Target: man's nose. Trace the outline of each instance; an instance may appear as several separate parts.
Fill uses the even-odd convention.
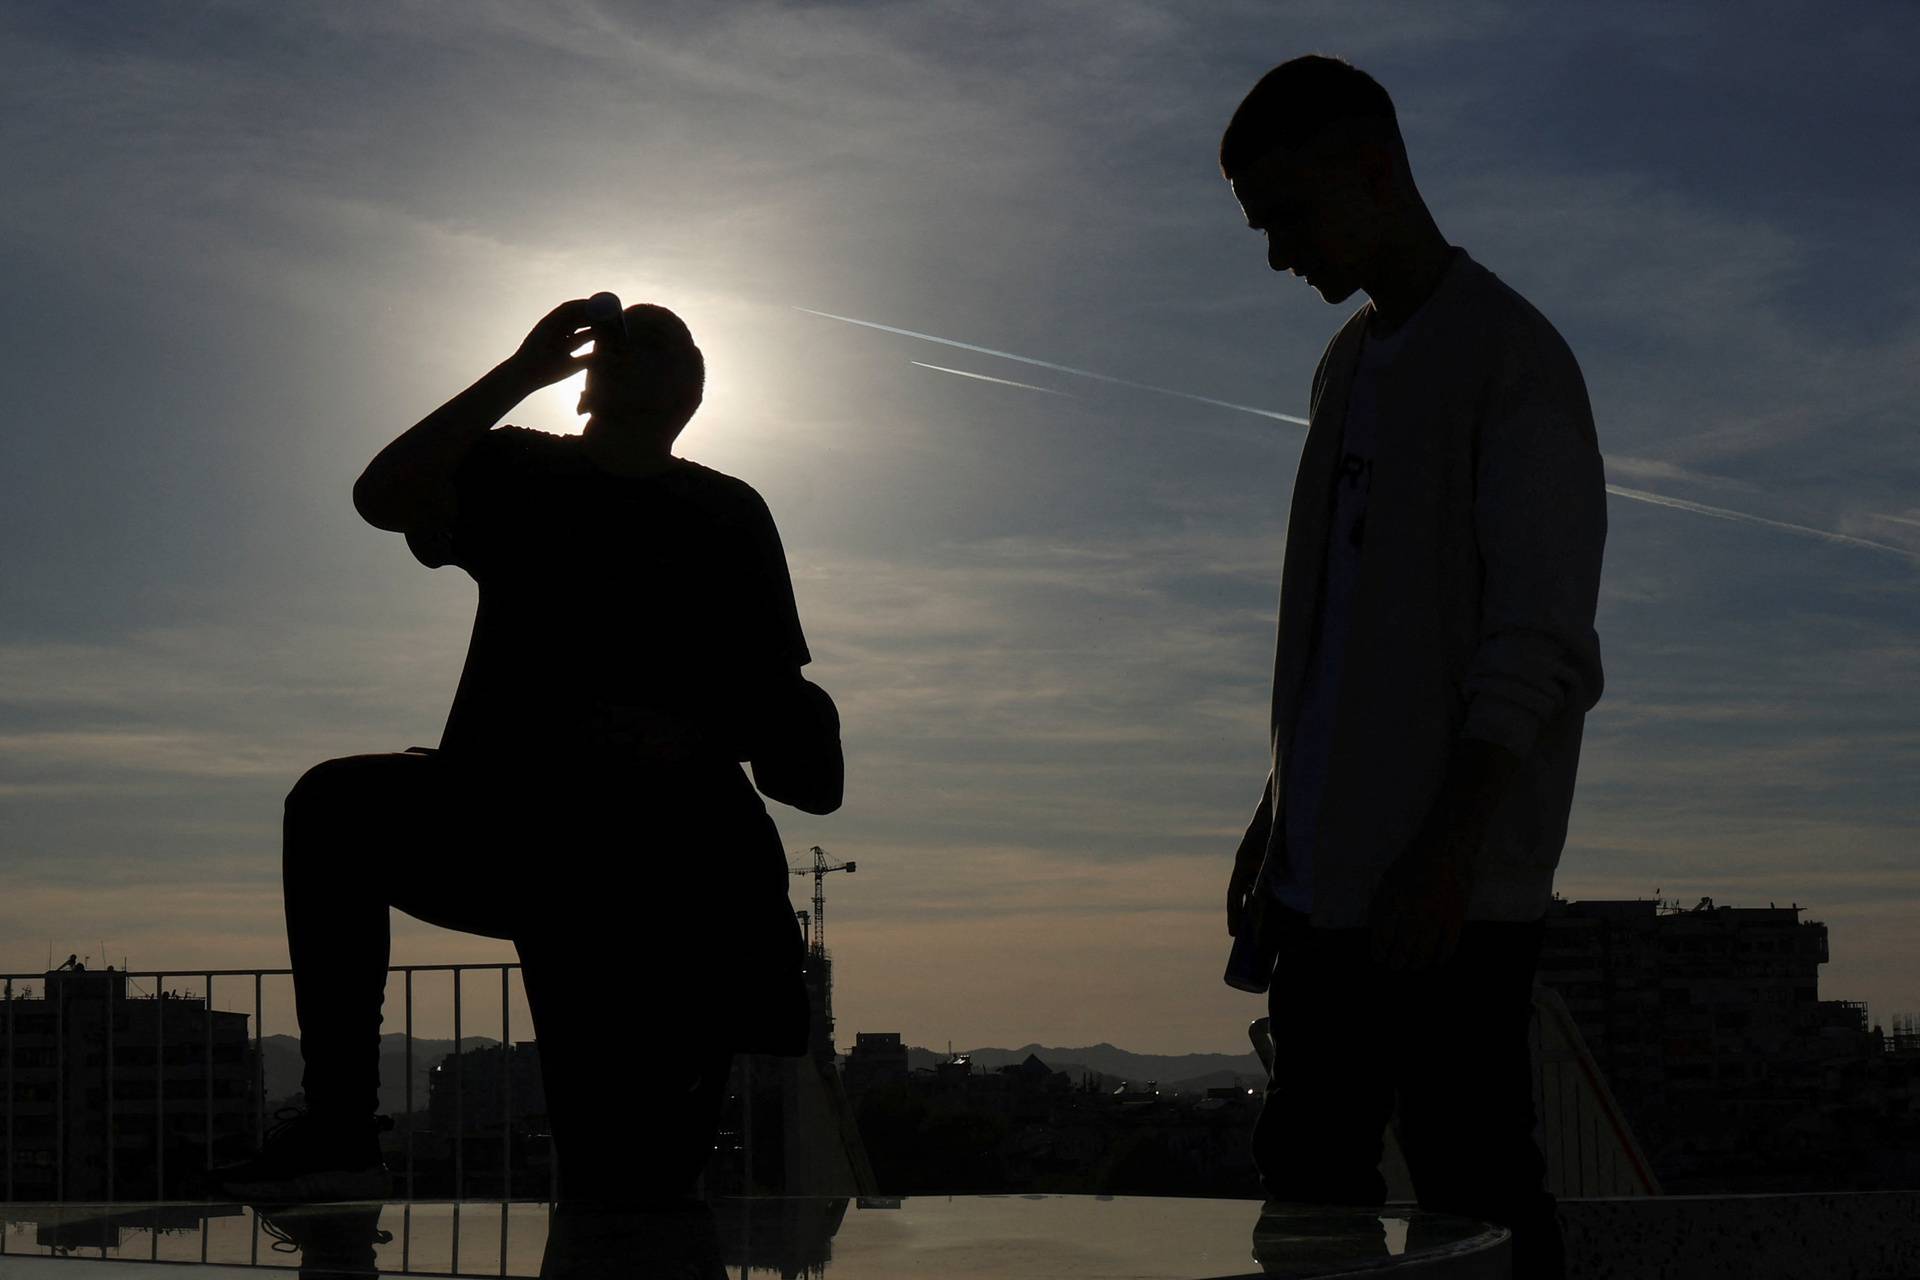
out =
[[[1286,272],[1289,268],[1288,254],[1284,243],[1277,237],[1269,234],[1267,241],[1267,258],[1271,270],[1275,272]]]

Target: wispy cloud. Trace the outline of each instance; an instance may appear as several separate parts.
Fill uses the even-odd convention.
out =
[[[1666,459],[1639,457],[1618,452],[1608,452],[1605,457],[1605,467],[1608,474],[1718,488],[1728,488],[1758,493],[1760,487],[1749,481],[1688,468]]]

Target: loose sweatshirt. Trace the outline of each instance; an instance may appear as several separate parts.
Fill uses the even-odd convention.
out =
[[[1567,343],[1536,309],[1458,247],[1391,362],[1370,370],[1372,453],[1362,541],[1336,594],[1345,625],[1328,629],[1342,649],[1331,664],[1319,652],[1336,484],[1354,480],[1342,446],[1354,378],[1374,309],[1370,302],[1354,313],[1331,340],[1313,377],[1309,428],[1295,483],[1285,548],[1270,725],[1270,774],[1239,857],[1261,859],[1258,890],[1310,909],[1317,928],[1365,926],[1380,880],[1434,808],[1455,745],[1464,738],[1495,742],[1522,758],[1476,855],[1467,919],[1524,921],[1543,915],[1566,836],[1585,714],[1602,694],[1603,676],[1594,621],[1606,529],[1604,474],[1584,381]],[[1288,823],[1287,801],[1303,788],[1288,772],[1302,709],[1315,703],[1333,710],[1312,744],[1317,811],[1311,824]],[[1287,830],[1306,825],[1311,845],[1291,864]],[[1331,668],[1337,687],[1317,686]]]

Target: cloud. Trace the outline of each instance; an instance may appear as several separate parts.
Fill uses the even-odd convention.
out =
[[[1670,482],[1716,488],[1727,488],[1749,493],[1759,493],[1761,488],[1750,481],[1694,470],[1664,459],[1638,457],[1610,451],[1605,458],[1605,469],[1609,475]]]
[[[841,702],[855,797],[900,796],[904,810],[855,799],[852,826],[900,851],[1013,840],[1030,847],[1081,848],[1099,840],[1114,857],[1211,846],[1258,789],[1263,760],[1273,623],[1270,608],[1273,548],[1204,533],[1088,545],[1013,538],[947,546],[934,564],[843,558],[818,567],[799,583],[822,681]],[[1195,609],[1186,595],[1201,576],[1247,598],[1238,613]]]
[[[1250,1005],[1220,988],[1219,876],[1263,773],[1274,603],[1297,430],[1219,407],[1299,406],[1337,313],[1268,274],[1212,164],[1221,124],[1270,63],[1313,47],[1353,55],[1390,83],[1442,228],[1544,309],[1583,360],[1616,494],[1600,622],[1610,686],[1589,727],[1563,888],[1596,893],[1662,885],[1843,904],[1829,989],[1890,1000],[1915,958],[1886,902],[1908,900],[1917,584],[1884,550],[1920,551],[1910,410],[1920,389],[1909,153],[1898,144],[1899,43],[1882,28],[1687,16],[1681,38],[1634,10],[1548,18],[1500,4],[1436,7],[1248,4],[682,6],[641,12],[575,2],[531,10],[500,0],[433,24],[411,11],[215,6],[182,23],[132,5],[13,11],[1,18],[0,135],[19,196],[0,210],[15,332],[1,533],[16,555],[1,580],[0,743],[10,876],[0,930],[40,964],[39,921],[136,937],[148,960],[277,960],[276,821],[284,789],[315,759],[434,740],[460,667],[473,591],[455,572],[429,576],[353,519],[343,488],[376,446],[491,364],[557,296],[603,286],[683,306],[709,350],[714,395],[687,439],[695,455],[760,485],[781,518],[821,679],[844,703],[853,771],[848,810],[823,820],[779,810],[786,838],[864,860],[836,893],[843,1019],[879,1018],[923,1040],[1079,1033],[1173,1050],[1233,1041]],[[791,303],[902,322],[1125,380],[1018,398],[901,365],[900,344],[790,310]],[[417,959],[484,954],[492,944],[401,924]],[[1773,74],[1823,58],[1861,73],[1843,81]],[[112,316],[112,376],[96,364],[100,316]],[[532,425],[573,420],[543,401]]]
[[[812,315],[1043,368],[1076,376],[1306,426],[1306,418],[1147,384],[911,330],[802,308],[795,308]],[[1607,492],[1619,497],[1686,512],[1745,523],[1868,550],[1883,552],[1920,562],[1920,551],[1845,534],[1609,483]],[[1698,472],[1659,460],[1628,459],[1618,469],[1673,478],[1701,479]],[[1045,394],[1061,394],[1047,388],[914,362],[916,366]],[[1742,482],[1719,480],[1739,487]]]

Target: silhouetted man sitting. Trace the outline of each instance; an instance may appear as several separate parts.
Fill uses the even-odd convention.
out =
[[[308,1109],[275,1132],[259,1157],[221,1172],[227,1193],[251,1198],[332,1199],[385,1196],[389,1185],[377,1145],[378,1043],[393,907],[440,926],[514,940],[522,960],[565,1193],[573,1197],[674,1196],[688,1191],[710,1151],[732,1051],[804,1053],[807,1038],[802,939],[788,902],[785,851],[741,761],[767,795],[820,814],[839,807],[842,783],[837,714],[829,697],[799,674],[809,660],[780,540],[765,504],[748,484],[673,455],[672,444],[701,401],[704,361],[682,321],[657,305],[627,307],[625,347],[576,356],[591,338],[586,302],[572,301],[543,318],[514,355],[381,451],[354,487],[355,507],[375,527],[401,532],[422,564],[461,566],[479,583],[479,603],[466,664],[439,750],[350,757],[315,766],[286,800],[283,886]],[[584,434],[572,438],[495,424],[526,395],[586,368]]]
[[[1581,372],[1565,342],[1538,310],[1441,234],[1415,185],[1391,100],[1373,78],[1337,59],[1303,56],[1268,72],[1238,107],[1221,142],[1220,163],[1273,269],[1302,276],[1329,304],[1369,295],[1337,332],[1313,376],[1309,429],[1290,501],[1272,702],[1272,767],[1227,888],[1229,932],[1262,940],[1268,966],[1275,1070],[1254,1135],[1254,1158],[1271,1197],[1307,1203],[1381,1204],[1383,1131],[1398,1099],[1402,1150],[1422,1206],[1512,1227],[1516,1276],[1561,1275],[1561,1242],[1534,1130],[1528,1046],[1532,985],[1555,868],[1565,841],[1584,720],[1603,686],[1595,613],[1606,525],[1603,467]]]

